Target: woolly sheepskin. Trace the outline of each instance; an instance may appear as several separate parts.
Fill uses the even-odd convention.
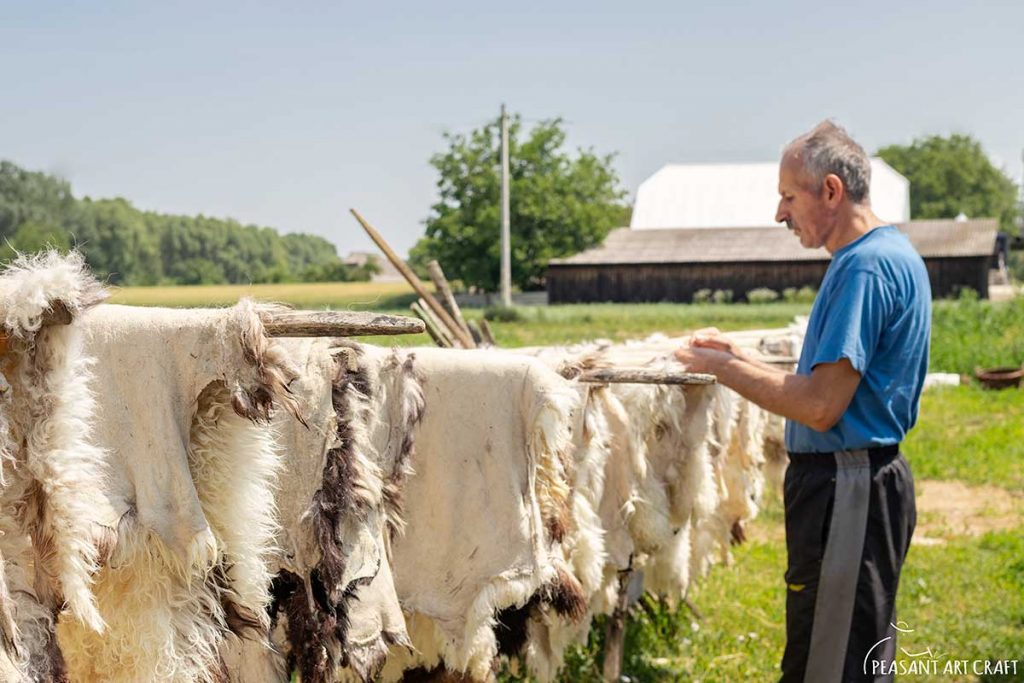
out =
[[[257,307],[244,300],[234,308],[222,310],[166,310],[102,305],[85,312],[70,328],[81,330],[86,355],[96,358],[90,383],[96,400],[92,437],[106,452],[107,475],[101,488],[104,500],[85,517],[116,531],[116,540],[106,565],[96,574],[92,592],[107,629],[102,635],[74,621],[60,619],[59,641],[73,680],[136,681],[215,681],[225,676],[219,650],[227,636],[265,638],[268,577],[266,563],[275,527],[271,487],[278,461],[268,421],[275,403],[295,410],[285,387],[295,374],[278,347],[265,336]]]
[[[19,675],[31,680],[50,680],[64,676],[64,665],[53,634],[58,609],[66,610],[66,617],[97,633],[105,626],[91,591],[92,577],[112,541],[109,531],[96,524],[92,514],[101,499],[104,453],[90,442],[92,419],[95,406],[90,388],[91,361],[83,350],[82,336],[75,325],[42,326],[46,315],[61,309],[74,318],[103,299],[105,293],[87,272],[81,255],[48,252],[35,256],[20,256],[0,274],[0,313],[9,337],[0,420],[0,555],[5,563],[5,589],[0,597],[5,649]]]
[[[443,665],[477,680],[489,680],[498,650],[495,615],[503,609],[522,607],[546,585],[559,585],[559,557],[551,551],[551,541],[566,536],[570,505],[565,473],[571,466],[573,412],[578,409],[578,394],[565,380],[532,359],[491,352],[416,349],[415,366],[422,383],[425,406],[417,432],[411,465],[414,472],[404,486],[403,501],[406,530],[392,541],[395,581],[417,655],[393,649],[384,671],[385,680],[398,680],[407,667]]]

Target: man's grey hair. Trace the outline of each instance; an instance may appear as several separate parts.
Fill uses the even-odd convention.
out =
[[[800,159],[805,173],[815,182],[816,188],[820,188],[826,175],[834,174],[842,181],[846,195],[853,204],[867,203],[869,196],[871,171],[870,160],[862,147],[850,137],[844,129],[830,120],[824,120],[809,132],[796,138],[785,147],[784,156],[791,154]]]

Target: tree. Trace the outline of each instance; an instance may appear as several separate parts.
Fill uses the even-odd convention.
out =
[[[512,279],[523,290],[542,288],[545,269],[550,258],[570,255],[599,244],[611,229],[623,225],[628,209],[620,202],[625,194],[611,165],[613,155],[599,156],[589,149],[580,149],[572,156],[563,149],[566,137],[561,119],[540,122],[525,136],[519,115],[512,117],[509,134],[511,202]],[[451,278],[461,280],[464,284],[492,291],[498,287],[500,267],[500,121],[495,121],[466,135],[445,134],[448,150],[432,157],[430,163],[439,173],[437,185],[440,196],[426,221],[426,234],[410,252],[410,261],[419,265],[437,258]]]
[[[157,241],[145,221],[143,215],[128,202],[122,198],[94,201],[87,198],[82,202],[83,220],[77,236],[82,251],[91,267],[97,274],[114,284],[125,285],[155,284],[161,278],[161,266]]]
[[[967,135],[955,134],[949,137],[933,136],[916,139],[910,146],[890,145],[879,150],[878,155],[910,180],[911,214],[912,218],[953,218],[962,212],[971,217],[994,217],[999,219],[1000,229],[1005,232],[1013,232],[1018,209],[1016,185],[1006,174],[991,163],[977,140]]]
[[[168,215],[141,211],[125,199],[75,199],[68,182],[43,173],[27,171],[10,162],[0,160],[0,263],[11,258],[17,252],[32,252],[51,247],[66,249],[74,245],[82,251],[93,271],[117,285],[140,285],[170,282],[183,284],[280,282],[302,278],[310,266],[332,264],[339,261],[334,244],[321,237],[304,234],[280,235],[274,229],[203,216]],[[360,270],[347,274],[351,278],[369,278],[373,273]]]

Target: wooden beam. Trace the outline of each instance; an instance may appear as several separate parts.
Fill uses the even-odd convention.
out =
[[[420,298],[417,302],[419,308],[414,310],[417,314],[426,324],[428,328],[432,326],[443,337],[447,347],[456,348],[461,348],[460,344],[430,310],[424,299]]]
[[[351,213],[392,264],[403,276],[421,298],[425,300],[430,310],[465,348],[473,348],[474,344],[469,333],[461,328],[444,309],[437,300],[427,289],[405,261],[397,255],[379,232],[371,225],[354,209],[350,209]]]
[[[655,384],[678,385],[708,385],[716,383],[717,379],[714,375],[674,371],[656,370],[644,368],[601,368],[584,371],[575,378],[580,382],[606,384],[621,383]]]
[[[456,323],[472,338],[472,333],[451,290],[449,283],[438,261],[432,260],[427,263],[427,269],[437,291],[441,296],[441,302],[452,316]]]
[[[485,343],[491,346],[497,346],[493,333],[488,321],[486,318],[481,318],[480,323],[480,330]]]
[[[410,307],[416,315],[420,317],[426,328],[427,332],[434,341],[436,345],[442,348],[452,348],[452,342],[448,337],[438,326],[434,317],[418,302],[413,302]]]
[[[425,325],[413,317],[388,315],[369,312],[297,311],[261,311],[260,316],[268,335],[272,337],[346,337],[357,336],[419,334],[425,331]]]
[[[467,321],[467,327],[477,347],[484,345],[486,345],[480,329],[473,320]]]

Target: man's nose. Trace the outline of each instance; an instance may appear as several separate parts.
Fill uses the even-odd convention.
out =
[[[788,215],[785,211],[782,206],[781,200],[776,210],[775,220],[777,223],[781,223],[788,219]]]

